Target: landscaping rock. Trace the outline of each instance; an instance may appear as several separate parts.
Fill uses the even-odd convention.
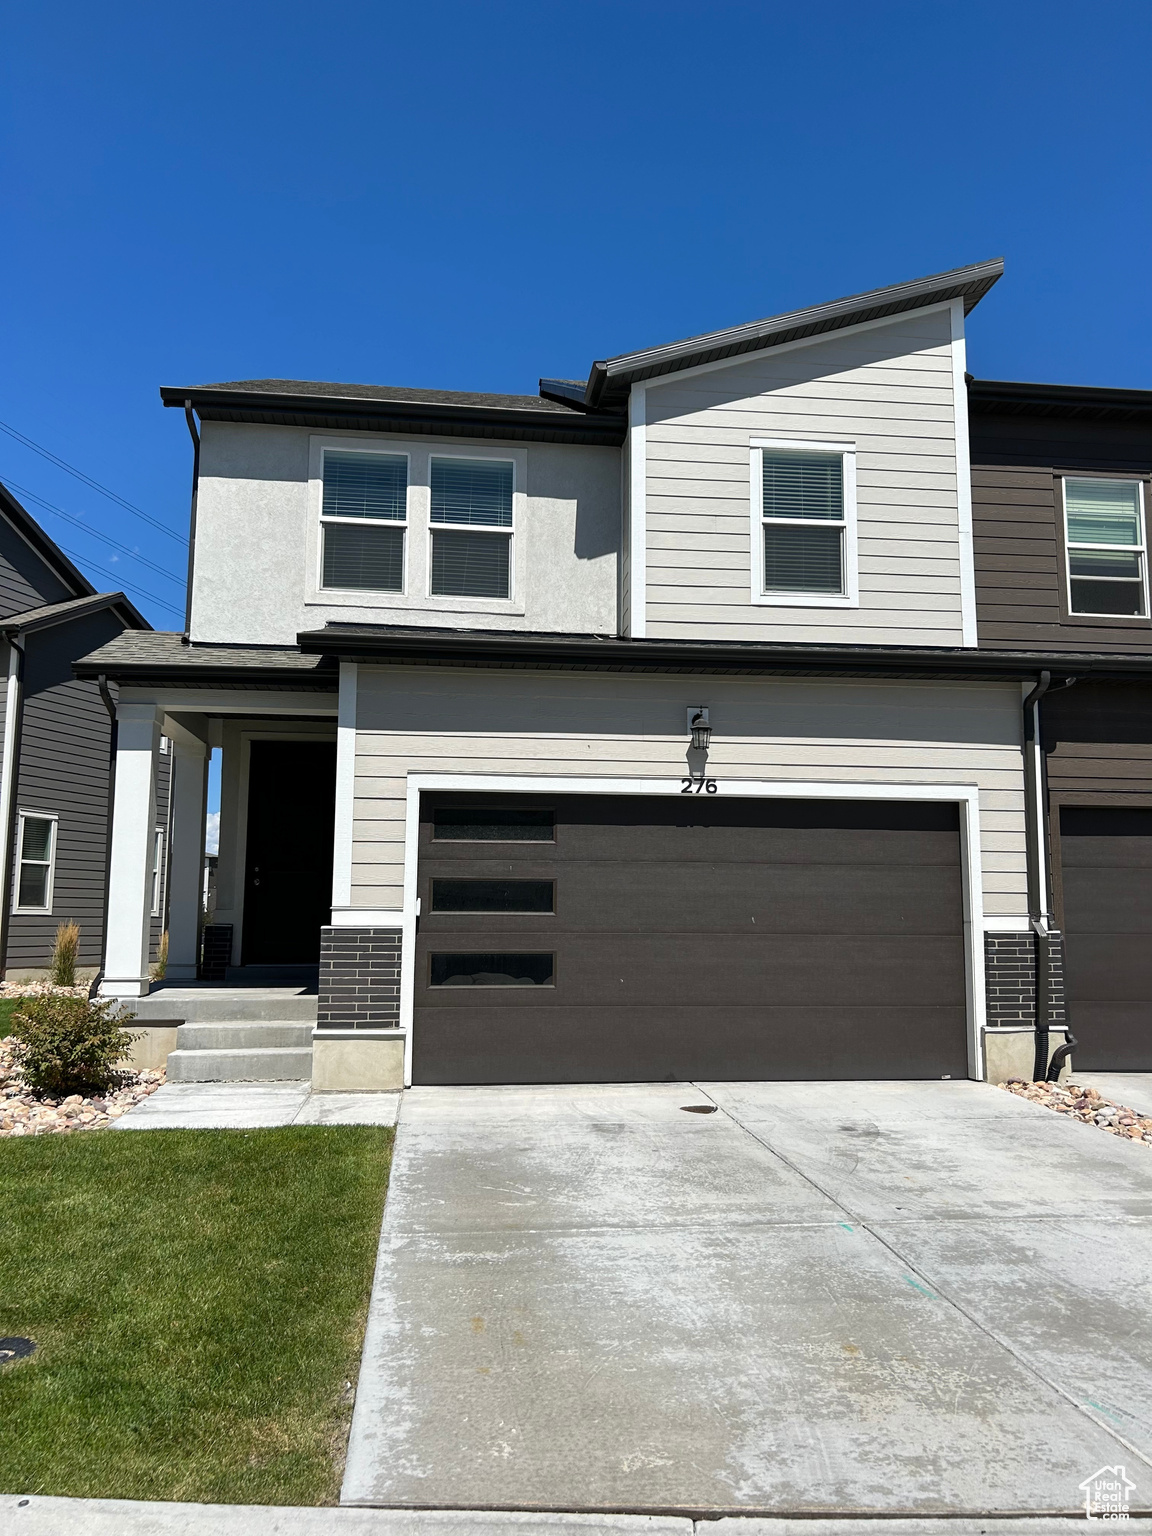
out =
[[[1063,1083],[1030,1082],[1017,1078],[1011,1078],[997,1086],[1015,1095],[1128,1140],[1152,1146],[1152,1117],[1142,1116],[1132,1109],[1105,1099],[1096,1089],[1081,1087],[1069,1080]]]
[[[107,1127],[163,1084],[166,1076],[164,1070],[123,1073],[121,1087],[89,1098],[74,1094],[60,1101],[48,1098],[37,1098],[24,1084],[14,1057],[14,1038],[0,1039],[0,1137],[50,1134],[101,1129]]]

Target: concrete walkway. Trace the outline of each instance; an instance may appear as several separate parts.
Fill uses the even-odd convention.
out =
[[[330,1536],[509,1536],[725,1536],[1074,1536],[1086,1528],[1083,1514],[1077,1519],[893,1519],[726,1519],[704,1522],[683,1517],[477,1511],[420,1511],[207,1505],[0,1495],[0,1530],[7,1536]],[[1152,1520],[1134,1519],[1122,1526],[1126,1536],[1152,1536]]]
[[[1152,1073],[1085,1073],[1073,1072],[1071,1080],[1084,1087],[1094,1087],[1105,1097],[1135,1111],[1141,1115],[1152,1116]]]
[[[166,1083],[115,1123],[114,1130],[266,1128],[291,1124],[331,1125],[348,1124],[393,1125],[397,1118],[399,1093],[312,1093],[310,1082],[262,1082]]]
[[[703,1522],[682,1517],[479,1511],[420,1511],[207,1505],[0,1495],[0,1530],[7,1536],[330,1536],[509,1536],[745,1536],[1074,1536],[1085,1529],[1083,1514],[1077,1519],[915,1519],[911,1520],[787,1519],[725,1519]],[[1152,1520],[1135,1519],[1124,1524],[1125,1536],[1152,1536]]]
[[[342,1498],[345,1505],[782,1515],[1074,1514],[1083,1504],[1079,1484],[1103,1466],[1126,1466],[1136,1514],[1152,1510],[1152,1159],[1138,1147],[981,1084],[947,1082],[411,1090],[404,1096]]]

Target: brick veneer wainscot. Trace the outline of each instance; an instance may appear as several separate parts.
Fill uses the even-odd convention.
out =
[[[1014,933],[989,933],[985,935],[985,950],[987,1021],[989,1027],[1019,1026],[1036,1027],[1037,938],[1030,932]],[[1053,929],[1049,944],[1049,1022],[1052,1027],[1063,1028],[1066,1023],[1064,980],[1064,936]]]
[[[401,930],[394,928],[364,927],[322,927],[321,936],[317,1029],[397,1028],[400,1021],[400,975],[402,940]]]

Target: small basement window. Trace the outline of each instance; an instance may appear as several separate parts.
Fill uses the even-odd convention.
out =
[[[513,880],[447,879],[433,878],[431,910],[438,913],[486,913],[551,914],[554,910],[554,882],[550,880]]]
[[[58,818],[54,815],[21,811],[19,823],[18,882],[16,912],[51,913],[58,824]]]
[[[322,537],[321,584],[324,589],[403,592],[408,463],[405,455],[324,450],[323,462]]]
[[[550,808],[521,807],[479,808],[461,808],[439,807],[433,811],[433,839],[439,841],[482,841],[549,842],[554,840],[554,811]]]
[[[1069,606],[1071,613],[1107,617],[1146,617],[1148,613],[1147,560],[1143,483],[1116,479],[1065,478],[1064,483],[1065,520]]]
[[[554,984],[554,955],[537,953],[461,953],[457,954],[431,954],[430,959],[430,986],[435,987],[473,987],[550,986]]]
[[[512,544],[514,465],[507,461],[433,457],[430,464],[432,541],[430,595],[509,599],[512,594]]]

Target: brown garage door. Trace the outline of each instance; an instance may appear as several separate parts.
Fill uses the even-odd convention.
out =
[[[1078,1042],[1074,1066],[1085,1071],[1152,1071],[1152,809],[1063,807],[1060,815],[1063,917],[1066,940],[1066,979],[1070,1024]]]
[[[967,1074],[961,876],[957,809],[952,805],[687,797],[589,797],[425,797],[421,826],[420,919],[416,955],[413,1078],[425,1084],[689,1080],[961,1077]]]

